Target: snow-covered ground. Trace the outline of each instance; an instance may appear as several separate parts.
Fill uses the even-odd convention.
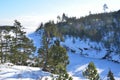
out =
[[[46,72],[44,72],[39,68],[25,66],[21,66],[13,65],[12,66],[8,64],[10,63],[4,63],[6,64],[1,64],[0,67],[0,80],[46,80],[44,79],[48,77],[49,78],[50,77],[50,73]]]
[[[73,41],[73,38],[67,37],[66,36],[65,42],[61,42],[61,45],[69,47],[70,50],[68,52],[70,63],[67,67],[67,70],[69,74],[73,77],[73,80],[87,80],[83,77],[82,73],[85,69],[89,63],[89,62],[93,61],[96,66],[102,80],[106,80],[107,74],[108,74],[108,70],[110,70],[112,71],[114,75],[116,80],[120,80],[120,64],[116,63],[107,60],[99,59],[101,58],[105,55],[106,51],[102,45],[103,44],[92,42],[91,42],[88,40],[85,41],[81,40],[78,38]],[[8,65],[7,63],[5,64],[1,64],[0,67],[0,80],[40,80],[42,77],[42,80],[45,80],[45,78],[49,80],[51,79],[50,76],[51,74],[47,72],[42,71],[40,68],[32,67],[22,66],[12,65]],[[28,36],[35,41],[33,42],[38,49],[40,47],[41,35],[35,33]],[[93,48],[97,46],[96,50]],[[113,55],[114,58],[117,59],[119,59],[114,57],[117,57]],[[83,55],[80,54],[82,53]],[[101,50],[98,50],[99,49]],[[72,50],[74,51],[71,51]]]
[[[104,56],[106,52],[106,51],[103,45],[100,43],[93,42],[88,39],[84,40],[82,40],[79,38],[75,38],[66,36],[65,41],[66,42],[61,42],[61,45],[65,45],[66,46],[70,49],[76,52],[73,53],[80,54],[90,57],[95,58],[100,58],[104,57]]]
[[[106,50],[102,44],[100,43],[92,42],[88,39],[86,40],[82,40],[79,38],[72,39],[74,38],[72,37],[70,37],[66,36],[65,41],[66,42],[61,42],[61,45],[64,46],[65,46],[71,50],[68,50],[68,52],[70,63],[67,67],[67,70],[69,73],[73,78],[73,80],[87,80],[83,77],[82,73],[83,69],[84,71],[85,69],[89,63],[89,62],[93,61],[96,66],[102,80],[106,80],[107,75],[109,70],[111,70],[113,73],[115,77],[115,80],[120,80],[120,65],[119,63],[115,63],[111,61],[100,59],[105,56],[106,52]],[[41,40],[39,33],[37,36],[36,33],[35,33],[31,35],[30,34],[31,39],[33,39],[35,43],[35,46],[40,47],[40,44],[37,43],[40,43],[40,38]],[[115,59],[120,61],[120,56],[114,55],[112,55],[113,60],[115,60]],[[72,50],[74,51],[71,51]]]
[[[87,57],[94,58],[99,58],[99,59],[103,58],[106,54],[106,53],[110,53],[108,52],[107,51],[107,50],[101,42],[97,43],[98,42],[93,42],[88,39],[84,40],[79,38],[77,38],[66,36],[65,41],[66,42],[61,42],[61,45],[66,46],[69,50],[70,51],[76,53],[74,54],[79,54],[83,55]],[[118,62],[120,63],[120,55],[115,53],[116,52],[111,52],[108,59],[109,60],[113,61]]]
[[[120,80],[120,64],[116,63],[106,60],[91,58],[85,57],[78,54],[69,53],[69,57],[70,63],[67,68],[68,72],[73,75],[76,79],[73,80],[84,80],[85,79],[82,74],[83,70],[85,70],[85,69],[89,63],[89,62],[93,61],[96,67],[97,67],[98,73],[99,73],[102,80],[106,80],[107,75],[109,70],[111,70],[113,73],[115,77],[115,80]]]
[[[78,54],[69,53],[68,55],[69,55],[70,64],[67,66],[67,70],[69,74],[73,77],[73,80],[88,80],[84,78],[82,74],[82,71],[85,70],[85,69],[87,66],[89,62],[93,61],[96,66],[102,80],[106,80],[106,77],[108,73],[108,70],[111,69],[111,72],[112,70],[114,77],[115,75],[115,80],[120,80],[120,64],[105,60],[99,59],[90,58],[82,56]],[[48,77],[48,80],[51,80],[50,73],[42,71],[40,68],[34,67],[22,66],[12,65],[8,65],[8,63],[4,64],[1,64],[0,67],[0,80],[46,80]]]

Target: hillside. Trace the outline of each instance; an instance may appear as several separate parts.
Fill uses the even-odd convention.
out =
[[[82,74],[82,73],[86,68],[89,62],[93,61],[95,64],[102,80],[107,80],[107,76],[109,69],[111,69],[115,77],[115,80],[119,80],[120,78],[120,68],[119,70],[120,64],[118,63],[112,62],[111,60],[109,61],[110,60],[101,59],[104,55],[105,57],[106,52],[106,49],[104,49],[101,51],[97,50],[93,48],[90,48],[90,45],[92,45],[94,48],[94,46],[98,46],[98,44],[96,42],[92,42],[88,40],[87,41],[81,40],[80,39],[80,38],[75,39],[77,38],[72,37],[66,36],[65,42],[61,42],[61,46],[62,45],[68,50],[67,54],[68,52],[70,64],[67,66],[67,70],[69,74],[73,77],[73,80],[88,80],[84,78]],[[40,35],[36,34],[38,33],[32,33],[34,34],[30,34],[29,37],[34,40],[35,43],[35,47],[36,45],[39,49],[40,45],[37,43],[40,43],[41,39]],[[101,44],[99,44],[99,47],[100,45],[102,49],[103,48]],[[82,55],[81,53],[81,49],[83,50]],[[120,59],[116,58],[114,59],[118,60]],[[74,42],[75,41],[73,44],[73,38],[74,38]],[[116,57],[115,55],[112,57]],[[91,43],[89,44],[87,43]]]
[[[70,50],[70,49],[75,53],[79,53],[85,55],[89,57],[97,58],[106,59],[120,63],[120,45],[117,44],[120,44],[120,10],[119,11],[107,13],[95,14],[91,14],[87,16],[79,18],[73,17],[69,17],[64,14],[59,19],[55,26],[57,26],[59,30],[62,34],[64,36],[65,42],[63,42],[63,46],[68,49]],[[36,31],[37,35],[39,32],[40,28],[44,26],[44,24],[42,24]],[[70,42],[66,41],[69,40],[70,40]],[[95,55],[97,56],[94,56]]]
[[[84,78],[82,74],[82,73],[86,68],[89,62],[93,61],[95,64],[102,80],[107,80],[107,78],[108,70],[111,69],[113,73],[114,77],[115,75],[115,80],[120,80],[120,68],[119,70],[120,64],[115,63],[110,61],[98,59],[90,58],[78,55],[79,54],[74,54],[70,52],[69,53],[69,57],[70,63],[67,67],[67,70],[69,74],[73,77],[73,80],[88,80]],[[0,80],[47,80],[45,79],[51,80],[51,76],[50,76],[51,74],[47,72],[42,71],[39,67],[32,67],[26,66],[14,65],[10,63],[4,63],[6,64],[1,64],[0,67]],[[103,64],[105,65],[102,65]]]
[[[67,75],[67,79],[72,80],[68,77],[72,77],[75,80],[87,80],[83,74],[90,62],[92,62],[95,64],[97,71],[99,75],[101,80],[107,80],[107,75],[109,70],[111,70],[114,76],[115,80],[120,80],[120,45],[119,47],[120,39],[120,11],[116,11],[116,12],[107,13],[95,14],[91,14],[87,16],[79,18],[73,17],[69,17],[64,14],[59,19],[57,23],[54,23],[54,21],[50,21],[46,23],[41,23],[41,25],[35,30],[37,31],[26,36],[20,23],[21,22],[14,22],[17,24],[13,26],[1,26],[1,50],[1,56],[0,75],[0,79],[3,80],[16,80],[20,79],[25,80],[47,80],[45,79],[51,80],[51,73],[56,74],[58,74],[58,77],[65,78],[65,80]],[[8,38],[10,40],[7,42]],[[10,63],[5,63],[7,62],[12,62]],[[67,72],[69,76],[66,74]],[[9,46],[8,44],[9,41]],[[13,63],[15,64],[10,64]]]
[[[120,37],[119,39],[120,31],[120,11],[115,11],[117,12],[106,13],[96,14],[92,14],[88,16],[80,18],[73,17],[69,17],[64,14],[64,16],[62,16],[61,20],[57,20],[59,21],[55,24],[59,31],[58,33],[61,32],[64,37],[64,41],[61,41],[60,43],[65,49],[66,47],[67,52],[69,55],[69,59],[70,63],[67,68],[67,70],[70,74],[74,76],[74,80],[81,80],[85,79],[82,74],[82,71],[85,69],[89,62],[93,61],[95,64],[102,80],[106,80],[106,77],[108,70],[112,70],[116,80],[119,80],[120,77],[119,72],[120,58],[119,48],[120,48],[118,44],[120,43]],[[30,38],[34,41],[37,48],[41,47],[42,33],[41,28],[45,26],[42,23],[34,33],[29,35]],[[111,68],[111,65],[115,65],[113,66]],[[53,41],[55,39],[54,37]],[[100,64],[103,63],[103,65]],[[51,42],[53,42],[52,40]],[[37,55],[37,52],[36,53]]]

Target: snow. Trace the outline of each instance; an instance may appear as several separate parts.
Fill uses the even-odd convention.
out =
[[[112,53],[111,53],[110,57],[111,55],[111,60],[116,60],[114,61],[120,62],[120,55],[118,55],[116,54],[115,56],[114,52]]]
[[[94,58],[90,58],[77,54],[69,52],[68,52],[70,63],[67,67],[67,70],[71,77],[72,75],[73,79],[74,80],[89,80],[85,78],[82,74],[82,73],[86,68],[89,63],[89,62],[93,61],[96,67],[97,67],[98,73],[99,73],[102,80],[106,80],[107,78],[106,79],[109,69],[112,71],[114,76],[115,76],[115,80],[120,80],[120,64],[116,63],[106,60]],[[38,67],[36,67],[22,66],[11,64],[13,63],[4,63],[6,64],[1,64],[0,67],[0,80],[40,80],[41,77],[42,80],[46,80],[48,77],[48,80],[51,80],[51,74],[49,72],[45,72],[43,71]]]
[[[33,39],[34,46],[36,47],[36,51],[34,55],[37,56],[37,52],[38,48],[40,48],[42,41],[41,43],[42,39],[43,30],[40,30],[42,31],[31,33],[33,34],[29,34],[28,36],[32,41]]]
[[[24,66],[20,66],[14,65],[10,66],[5,64],[1,64],[0,67],[0,80],[39,80],[41,77],[42,79],[43,80],[48,77],[49,79],[50,77],[50,73],[46,72],[44,72],[39,68]]]
[[[65,39],[65,42],[61,42],[61,46],[62,45],[66,46],[75,51],[76,54],[81,54],[89,57],[96,58],[101,58],[105,56],[106,52],[106,50],[102,44],[103,43],[98,43],[90,41],[89,39],[83,40],[79,39],[81,38],[75,38],[75,40],[74,37],[68,37],[68,35]],[[74,38],[75,43],[73,43],[73,42],[73,40]],[[81,51],[82,49],[82,53]],[[88,50],[85,50],[86,49]]]
[[[90,41],[89,39],[83,40],[82,40],[79,38],[74,38],[74,43],[73,41],[73,37],[66,36],[65,38],[65,42],[61,42],[61,45],[64,46],[69,47],[67,48],[74,50],[75,52],[70,51],[72,50],[68,50],[68,54],[70,62],[71,63],[67,66],[67,70],[69,74],[69,75],[73,77],[73,80],[87,80],[82,74],[82,73],[86,68],[90,61],[94,62],[95,65],[102,80],[107,80],[107,75],[109,70],[111,70],[112,71],[114,76],[115,76],[115,80],[120,80],[120,64],[118,63],[117,63],[103,59],[100,59],[106,54],[106,50],[102,44],[103,43],[98,43]],[[41,34],[36,35],[36,33],[30,35],[30,38],[34,40],[35,46],[37,46],[38,49],[40,46],[41,45],[37,43],[40,43],[41,35]],[[120,63],[120,56],[116,55],[113,55],[113,52],[111,55],[112,58],[110,59],[114,60],[118,60]],[[47,77],[51,77],[48,75],[44,75],[43,73],[40,69],[38,72],[41,71],[42,73],[39,73],[44,76],[46,76],[43,78]],[[28,79],[29,80],[29,78],[31,79],[31,77],[29,77]],[[33,80],[36,78],[32,78]],[[24,79],[28,80],[26,79],[28,78],[26,78]],[[84,49],[86,48],[87,50]]]
[[[83,56],[82,56],[78,54],[69,53],[69,57],[70,63],[67,68],[68,72],[73,76],[79,78],[78,80],[84,80],[85,79],[82,74],[82,73],[86,68],[90,61],[91,63],[91,61],[94,62],[95,66],[97,67],[98,73],[99,73],[102,80],[106,80],[105,77],[106,79],[109,69],[113,72],[113,73],[115,77],[115,80],[120,80],[120,64],[115,63],[107,60],[97,59],[98,58],[94,59],[96,58],[90,58]]]

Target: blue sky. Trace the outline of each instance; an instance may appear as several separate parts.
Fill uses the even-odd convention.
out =
[[[108,12],[111,11],[115,11],[120,9],[120,0],[0,0],[0,25],[9,24],[7,25],[12,25],[14,20],[16,19],[21,22],[22,25],[27,28],[27,32],[31,32],[37,28],[40,23],[41,22],[45,22],[49,20],[55,20],[58,15],[62,15],[62,13],[66,13],[69,16],[74,16],[79,17],[88,15],[90,10],[93,13],[99,13],[103,12],[103,5],[106,3],[108,6]]]

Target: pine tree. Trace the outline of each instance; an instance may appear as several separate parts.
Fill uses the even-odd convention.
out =
[[[48,57],[49,59],[48,64],[51,72],[55,74],[58,74],[60,76],[56,79],[61,80],[65,80],[69,78],[69,75],[67,74],[66,67],[69,63],[68,58],[68,56],[65,48],[64,48],[59,45],[55,45],[57,44],[53,45],[50,47],[50,48],[48,56],[50,57]]]
[[[114,76],[111,70],[109,70],[107,77],[108,77],[107,80],[115,80],[114,77]]]
[[[33,44],[33,41],[31,40],[27,37],[26,37],[25,33],[23,29],[24,29],[21,25],[21,23],[16,20],[15,21],[15,25],[14,23],[15,28],[14,33],[15,34],[12,38],[11,53],[10,57],[11,59],[10,58],[11,62],[13,62],[15,64],[26,65],[26,61],[28,60],[30,56],[35,50],[35,48]]]
[[[41,68],[42,66],[44,71],[48,71],[47,68],[48,57],[47,59],[48,55],[48,46],[47,39],[45,35],[43,35],[42,38],[42,42],[43,46],[42,44],[41,48],[38,49],[38,54],[39,58],[40,58],[38,62],[41,62],[39,63]]]
[[[83,76],[84,76],[89,79],[92,80],[99,80],[99,75],[93,62],[90,62],[88,65],[88,66],[84,72],[83,71]]]
[[[103,7],[104,12],[106,12],[106,8],[107,10],[108,8],[107,4],[104,4]]]
[[[64,12],[62,16],[62,21],[67,21],[68,18]]]
[[[8,57],[9,59],[10,52],[11,38],[10,32],[13,31],[11,30],[15,28],[12,26],[1,26],[0,29],[0,53],[1,63],[3,63],[9,60]]]
[[[67,74],[66,67],[69,62],[68,59],[67,53],[65,48],[61,47],[59,41],[61,38],[61,36],[58,30],[57,29],[56,24],[55,26],[54,22],[49,22],[45,24],[43,28],[44,30],[42,37],[42,46],[39,48],[38,52],[40,60],[37,61],[41,63],[39,63],[40,65],[40,67],[42,67],[44,71],[47,71],[58,75],[58,79],[57,77],[56,80],[65,80],[69,78],[69,75]],[[53,38],[56,38],[56,40],[53,40]],[[70,79],[72,79],[71,77]]]
[[[50,45],[51,45],[51,41],[53,38],[54,37],[58,38],[59,40],[61,37],[61,36],[56,26],[53,21],[51,21],[47,23],[43,26],[45,27],[42,27],[44,30],[42,37],[42,45],[39,49],[38,51],[40,59],[42,57],[41,61],[40,61],[44,71],[48,71],[47,68],[48,57]]]
[[[49,55],[48,59],[49,58],[48,64],[51,69],[52,72],[57,74],[62,73],[63,70],[66,70],[66,67],[69,62],[68,60],[68,56],[65,48],[61,47],[62,46],[53,45],[52,47],[51,45],[49,52],[48,57]]]
[[[5,47],[4,52],[4,59],[5,57],[4,61],[5,63],[8,59],[10,54],[10,50],[11,40],[11,36],[10,35],[6,35],[4,36],[5,40],[5,44],[4,49]]]
[[[0,30],[0,53],[1,63],[3,63],[3,39],[2,30]]]

